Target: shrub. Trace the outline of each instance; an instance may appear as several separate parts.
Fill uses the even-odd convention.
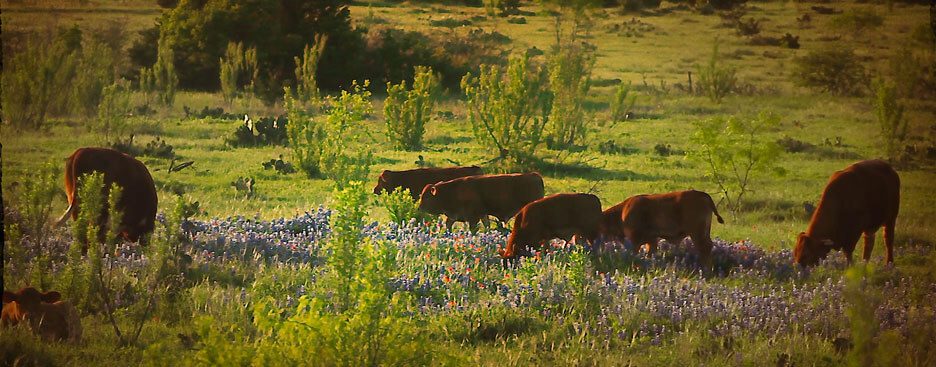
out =
[[[252,147],[274,145],[285,145],[288,141],[288,127],[289,121],[287,117],[281,116],[276,117],[264,117],[255,122],[248,117],[243,124],[239,125],[232,134],[225,141],[233,147]]]
[[[832,48],[812,51],[805,56],[794,60],[794,80],[798,85],[817,88],[823,91],[836,95],[855,95],[860,94],[866,82],[865,72],[863,67],[857,59],[852,50],[841,48]]]
[[[718,51],[718,40],[713,46],[713,53],[707,65],[703,67],[699,67],[697,73],[699,76],[697,84],[699,89],[703,91],[714,103],[721,103],[722,99],[735,88],[737,81],[736,70],[730,66],[724,65],[719,56]]]
[[[691,139],[697,147],[688,154],[706,166],[706,174],[718,187],[728,205],[729,209],[737,214],[741,210],[744,197],[750,190],[751,185],[758,175],[764,173],[784,174],[783,169],[778,165],[781,149],[775,142],[767,140],[763,135],[767,130],[778,128],[781,119],[777,115],[762,112],[756,118],[718,117],[695,122],[695,132]]]
[[[125,84],[121,81],[110,85],[104,88],[103,94],[97,111],[98,117],[97,122],[94,127],[97,133],[102,134],[105,140],[109,141],[111,137],[121,136],[127,128],[126,116],[130,109],[130,95]]]
[[[631,85],[621,82],[616,88],[613,98],[610,104],[611,120],[615,122],[627,120],[636,102],[637,94],[631,94]]]
[[[394,85],[387,82],[387,97],[384,103],[384,108],[388,137],[397,148],[409,151],[414,151],[422,149],[426,123],[431,119],[436,97],[439,87],[439,80],[430,67],[417,66],[411,90],[406,90],[406,81]]]
[[[303,50],[302,54],[302,58],[294,57],[295,69],[295,74],[297,82],[297,92],[299,100],[303,103],[310,104],[317,103],[320,97],[320,93],[316,78],[318,70],[318,66],[327,42],[327,36],[320,34],[316,34],[314,40],[313,46],[306,45]]]
[[[558,49],[548,60],[549,88],[552,95],[552,101],[548,121],[546,141],[551,148],[569,148],[585,139],[587,131],[587,123],[590,119],[586,118],[583,103],[590,88],[591,74],[595,61],[594,54],[580,47],[566,46]]]
[[[4,123],[18,129],[38,130],[44,127],[47,117],[55,110],[64,110],[68,94],[61,91],[68,91],[74,68],[75,57],[64,41],[60,38],[50,42],[44,42],[37,40],[28,41],[22,51],[15,54],[4,65],[2,73],[2,82],[4,93],[2,93],[3,117]]]
[[[833,16],[830,22],[832,26],[846,32],[851,32],[855,37],[859,36],[866,30],[874,29],[883,25],[883,17],[869,8],[855,8],[847,10],[841,14]]]
[[[894,85],[897,89],[898,96],[902,98],[923,98],[936,96],[936,60],[935,55],[931,52],[914,52],[914,48],[905,45],[896,50],[889,60],[890,77],[893,81]]]
[[[889,159],[896,160],[899,154],[903,151],[902,146],[907,134],[907,121],[904,117],[904,106],[899,103],[895,85],[891,83],[881,80],[876,80],[874,84],[875,96],[873,105],[879,126],[885,152]]]
[[[175,54],[169,42],[161,37],[158,44],[158,53],[157,60],[153,67],[152,71],[155,81],[158,102],[165,106],[172,106],[174,101],[176,90],[179,84],[179,78],[176,72],[174,61]]]
[[[17,194],[11,198],[7,195],[6,210],[13,208],[16,214],[12,216],[7,213],[4,223],[7,237],[4,241],[7,274],[18,275],[32,278],[26,281],[41,289],[49,289],[51,285],[51,274],[47,271],[51,265],[52,258],[59,249],[53,248],[51,239],[53,230],[49,220],[53,207],[60,194],[59,167],[50,163],[37,168],[30,178],[28,184],[16,185],[17,189],[4,192]],[[12,284],[8,279],[8,284]]]
[[[104,90],[115,81],[115,56],[110,48],[105,44],[94,41],[85,41],[83,46],[75,53],[76,63],[74,73],[68,85],[71,90],[70,107],[71,112],[80,116],[91,117],[95,116],[104,97]]]
[[[743,36],[753,36],[759,34],[761,30],[761,26],[759,21],[753,18],[749,18],[747,21],[739,20],[736,25],[738,35]]]
[[[420,220],[424,218],[424,213],[418,210],[418,205],[412,198],[409,189],[397,188],[390,192],[385,192],[378,196],[378,201],[388,212],[391,221],[398,224],[405,224],[414,219]]]
[[[149,106],[150,103],[153,96],[157,91],[156,77],[155,70],[150,67],[142,67],[139,72],[138,89],[143,95],[144,99],[144,105]]]
[[[259,70],[257,58],[257,51],[255,47],[245,48],[242,42],[229,42],[225,54],[220,60],[220,82],[222,94],[225,100],[230,103],[236,98],[242,95],[250,96],[253,93],[258,81],[259,75]]]
[[[344,91],[336,98],[331,100],[328,112],[323,116],[314,118],[297,106],[288,89],[286,91],[286,105],[290,123],[286,126],[290,144],[300,169],[310,177],[325,177],[333,180],[337,188],[343,188],[352,181],[365,179],[373,162],[373,151],[354,145],[360,138],[361,124],[367,115],[371,114],[370,92],[365,89],[370,83],[366,81],[362,84],[353,83],[352,92]],[[352,150],[358,153],[351,154]]]
[[[546,80],[544,73],[531,65],[528,56],[517,56],[512,58],[506,67],[483,65],[478,76],[466,74],[462,81],[462,88],[467,99],[468,120],[471,124],[475,136],[486,148],[498,150],[498,159],[505,160],[507,168],[520,168],[529,166],[538,148],[542,142],[542,133],[545,127],[550,109],[550,99],[544,85]]]

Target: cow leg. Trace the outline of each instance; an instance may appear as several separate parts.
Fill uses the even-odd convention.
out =
[[[866,263],[870,260],[872,251],[874,246],[875,236],[875,232],[867,231],[863,233],[864,246],[863,259]]]
[[[893,264],[893,249],[894,235],[895,221],[891,221],[884,225],[884,237],[886,253],[885,259],[887,264]]]
[[[712,269],[713,265],[711,257],[711,251],[713,246],[713,242],[709,236],[701,234],[694,235],[689,235],[698,253],[699,259],[699,263],[705,271]]]

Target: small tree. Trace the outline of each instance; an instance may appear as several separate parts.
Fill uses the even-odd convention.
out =
[[[751,184],[759,174],[766,173],[784,174],[784,170],[778,164],[782,150],[774,141],[764,137],[764,133],[779,126],[780,118],[773,114],[762,112],[756,118],[718,117],[694,123],[696,131],[691,139],[696,145],[695,149],[689,152],[691,157],[705,164],[708,176],[718,187],[730,210],[736,214],[740,212],[745,195],[751,191]]]
[[[80,52],[76,53],[77,67],[73,79],[70,84],[72,91],[70,100],[72,113],[88,118],[92,118],[97,114],[98,108],[104,97],[104,89],[115,81],[115,73],[116,61],[111,49],[105,44],[94,41],[85,41]]]
[[[548,120],[551,102],[550,97],[545,88],[546,79],[543,72],[530,66],[529,56],[518,56],[512,58],[507,66],[503,68],[492,65],[482,65],[480,74],[476,77],[469,73],[462,79],[461,85],[467,99],[468,118],[476,138],[484,145],[499,152],[498,158],[508,160],[507,164],[519,167],[528,166],[542,141],[542,135]]]
[[[300,169],[310,178],[321,177],[320,164],[324,142],[326,137],[326,132],[323,126],[302,109],[299,102],[294,97],[290,88],[286,86],[284,94],[284,104],[289,122],[286,127],[289,144],[295,161]]]
[[[257,58],[257,52],[255,47],[245,48],[242,42],[230,42],[227,47],[225,54],[220,60],[220,81],[223,98],[230,104],[235,99],[242,96],[249,97],[254,93],[259,76],[259,70]]]
[[[2,83],[3,87],[2,102],[3,122],[19,129],[38,130],[44,126],[48,115],[56,109],[63,110],[65,106],[56,106],[68,101],[68,88],[75,62],[74,54],[61,39],[51,43],[34,40],[26,41],[23,51],[12,55],[9,61],[5,63],[2,73]],[[57,101],[63,97],[66,101]]]
[[[130,109],[130,96],[125,84],[121,80],[104,88],[101,100],[98,107],[98,116],[97,123],[95,127],[98,133],[103,135],[105,142],[109,140],[111,136],[122,136],[127,126],[126,119],[126,115]]]
[[[587,131],[587,120],[583,106],[584,100],[590,88],[591,74],[595,61],[594,55],[581,47],[569,45],[557,48],[555,53],[551,55],[548,63],[549,87],[553,99],[549,116],[548,134],[546,139],[552,149],[568,148],[585,138]]]
[[[175,94],[179,82],[174,63],[174,52],[171,46],[168,42],[161,38],[159,41],[157,61],[152,70],[155,77],[155,82],[158,93],[158,100],[162,105],[171,107],[174,102]]]
[[[154,94],[157,92],[156,77],[154,69],[150,67],[143,67],[140,69],[138,90],[143,94],[145,104],[149,105]]]
[[[873,104],[875,112],[881,131],[881,137],[884,142],[885,152],[890,160],[894,160],[898,158],[901,150],[901,145],[906,138],[907,130],[907,121],[904,117],[904,106],[900,104],[897,95],[896,86],[892,83],[880,79],[875,81],[874,85],[875,93]]]
[[[813,51],[803,57],[794,60],[794,80],[799,86],[814,87],[834,95],[856,95],[861,93],[866,84],[865,70],[851,49],[839,48],[833,48]]]
[[[633,109],[637,98],[636,94],[630,94],[631,86],[622,82],[617,87],[610,105],[611,113],[611,119],[613,122],[617,122],[625,120],[627,116]]]
[[[384,107],[388,136],[397,148],[412,151],[420,150],[422,146],[422,140],[425,133],[425,127],[431,118],[436,96],[439,86],[439,80],[430,67],[416,66],[412,89],[407,90],[405,80],[395,85],[387,82],[387,96]]]
[[[722,99],[734,89],[737,82],[736,70],[730,66],[724,65],[719,57],[718,49],[719,44],[717,39],[713,46],[713,53],[708,63],[703,67],[699,67],[697,73],[699,75],[698,86],[714,103],[721,103]]]
[[[319,34],[315,34],[313,45],[307,45],[304,47],[302,57],[294,57],[294,61],[296,66],[295,73],[297,84],[296,90],[300,101],[305,104],[313,103],[319,100],[320,96],[317,80],[317,72],[320,59],[321,60],[327,41],[327,35]]]

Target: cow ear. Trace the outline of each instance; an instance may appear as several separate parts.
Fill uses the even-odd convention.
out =
[[[17,295],[18,294],[7,291],[3,291],[2,299],[2,303],[8,303],[17,301]]]
[[[41,294],[40,298],[43,302],[48,303],[53,303],[58,302],[61,298],[61,296],[59,292],[55,291],[50,291],[45,293]]]

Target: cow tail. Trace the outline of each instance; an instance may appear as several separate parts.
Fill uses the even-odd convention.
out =
[[[713,211],[713,214],[716,216],[717,220],[720,224],[724,224],[725,223],[723,219],[718,212],[717,209],[716,205],[711,197],[711,196],[706,193],[706,196]]]
[[[77,157],[78,152],[76,151],[66,159],[65,175],[64,180],[66,193],[68,202],[68,206],[64,214],[60,217],[56,223],[56,226],[60,226],[66,222],[75,209],[75,204],[77,192],[77,182],[75,162]]]

